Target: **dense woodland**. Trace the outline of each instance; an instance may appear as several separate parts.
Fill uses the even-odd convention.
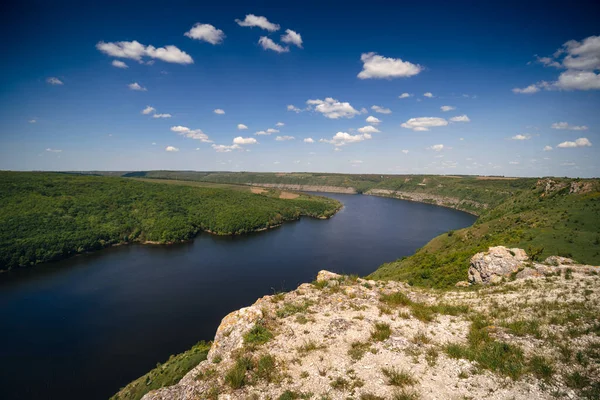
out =
[[[294,199],[280,199],[271,192],[255,194],[249,191],[215,187],[195,187],[144,182],[116,177],[81,176],[72,174],[13,172],[0,172],[0,270],[60,259],[75,254],[99,249],[112,244],[132,242],[148,242],[167,243],[191,239],[201,230],[219,234],[239,234],[258,230],[277,225],[284,221],[296,219],[303,215],[324,218],[333,215],[341,205],[338,201],[320,197],[304,195]]]

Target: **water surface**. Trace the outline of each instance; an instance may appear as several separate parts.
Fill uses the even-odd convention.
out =
[[[324,194],[344,202],[344,208],[330,220],[303,219],[266,232],[236,237],[218,237],[203,233],[190,243],[168,246],[119,246],[57,262],[0,275],[0,399],[106,399],[120,388],[174,354],[184,351],[201,339],[211,340],[220,321],[229,312],[252,303],[259,297],[276,291],[293,289],[300,283],[312,281],[321,268],[342,273],[367,275],[381,264],[410,254],[444,231],[470,226],[476,218],[466,213],[435,206],[373,196]]]

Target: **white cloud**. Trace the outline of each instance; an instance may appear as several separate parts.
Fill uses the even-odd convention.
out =
[[[555,84],[556,88],[567,90],[596,90],[600,89],[600,75],[592,71],[582,71],[568,70],[560,74],[558,80]]]
[[[205,133],[203,133],[201,129],[197,129],[193,130],[187,127],[181,126],[174,126],[169,129],[185,137],[201,141],[207,143],[213,143]]]
[[[146,91],[148,90],[144,87],[143,87],[136,82],[135,82],[128,85],[129,89],[136,91]]]
[[[327,98],[324,100],[317,99],[313,100],[307,100],[307,104],[309,105],[309,109],[313,106],[315,106],[314,110],[322,114],[326,117],[331,119],[346,118],[351,118],[355,115],[360,113],[355,109],[347,102],[339,102],[338,100],[331,98]]]
[[[520,163],[517,161],[509,161],[509,164],[512,165],[517,165]]]
[[[574,166],[577,164],[573,162],[565,162],[560,164],[562,166]]]
[[[293,111],[297,113],[299,113],[303,111],[303,110],[293,105],[287,105],[287,110],[289,111]]]
[[[449,119],[451,122],[470,122],[470,120],[468,116],[466,115],[462,115],[458,116],[452,117]]]
[[[251,137],[245,138],[244,138],[240,136],[233,139],[233,143],[239,145],[243,145],[254,144],[258,143],[256,139]]]
[[[360,142],[366,140],[373,138],[369,133],[353,135],[345,132],[339,132],[330,139],[321,139],[318,141],[332,144],[335,146],[342,146],[348,144]]]
[[[543,150],[544,151],[551,151],[554,149],[550,146],[548,145],[544,147]]]
[[[434,96],[431,92],[427,92],[423,94],[423,96],[429,98],[433,98]]]
[[[361,128],[359,128],[356,130],[360,133],[370,133],[368,134],[375,133],[379,133],[380,131],[376,128],[372,126],[368,125]]]
[[[243,21],[238,19],[235,20],[239,26],[246,27],[259,27],[266,30],[272,32],[276,31],[280,29],[280,25],[269,22],[266,17],[262,16],[257,16],[252,14],[248,14]]]
[[[37,119],[33,118],[35,119],[30,119],[28,122],[31,124],[33,124],[37,122]]]
[[[314,140],[313,139],[309,137],[310,138],[305,138],[303,141],[306,143],[314,143]]]
[[[562,67],[561,63],[558,62],[554,60],[550,57],[540,57],[536,55],[535,55],[537,62],[538,62],[546,66],[557,68],[561,68]]]
[[[239,150],[243,149],[238,145],[236,144],[230,145],[220,145],[212,144],[211,147],[217,152],[230,152],[234,150]]]
[[[402,93],[399,97],[401,99],[412,97],[414,95],[404,92],[406,93]]]
[[[172,115],[167,113],[164,113],[160,114],[155,114],[154,113],[153,118],[157,119],[162,118],[171,118],[172,116]]]
[[[366,122],[371,124],[376,125],[382,122],[381,121],[381,120],[373,116],[370,116],[366,118]]]
[[[238,130],[246,130],[249,128],[246,125],[242,124],[238,124],[237,127]]]
[[[55,153],[59,153],[63,151],[59,149],[58,149],[46,148],[45,151]]]
[[[282,122],[278,122],[274,125],[278,127],[283,127],[285,124]]]
[[[125,62],[118,60],[113,60],[111,64],[115,67],[118,68],[125,69],[129,68],[127,64]]]
[[[374,52],[370,52],[361,54],[361,60],[363,63],[363,69],[358,75],[358,79],[380,79],[384,78],[388,79],[402,77],[410,77],[418,74],[424,69],[420,65],[399,59],[390,58],[381,56]]]
[[[266,130],[258,131],[254,134],[256,135],[270,135],[274,133],[279,133],[279,130],[272,128],[270,128]]]
[[[562,148],[566,148],[587,147],[591,147],[592,143],[586,138],[579,138],[574,141],[566,141],[561,143],[556,147]]]
[[[53,85],[63,85],[63,82],[59,79],[55,77],[48,77],[46,80],[47,83]]]
[[[441,111],[446,112],[453,110],[457,109],[455,108],[457,107],[445,105],[440,107]]]
[[[167,146],[165,149],[165,151],[170,152],[178,152],[179,150],[179,148],[172,146]]]
[[[152,113],[156,111],[155,107],[147,106],[141,113],[145,115],[151,114]]]
[[[374,111],[378,113],[386,114],[390,114],[393,112],[388,108],[381,107],[377,105],[374,105],[370,108]]]
[[[278,136],[274,139],[277,141],[286,141],[293,140],[296,138],[292,136]]]
[[[447,126],[449,122],[442,118],[436,117],[420,117],[418,118],[412,118],[405,122],[401,124],[401,127],[414,130],[412,131],[428,131],[430,127],[434,127]]]
[[[213,112],[216,114],[222,115],[225,114],[225,111],[221,109],[215,109]]]
[[[512,89],[513,93],[518,94],[533,94],[539,92],[540,90],[536,83],[523,88],[514,88]]]
[[[400,151],[404,154],[408,154],[409,152],[409,150],[404,149]]]
[[[160,60],[171,63],[186,64],[192,64],[193,60],[191,56],[172,45],[157,48],[151,45],[146,46],[136,41],[126,42],[128,41],[122,41],[118,42],[101,42],[97,43],[96,48],[100,51],[112,57],[133,59],[139,62],[142,62],[143,57],[147,57]]]
[[[443,150],[444,149],[444,145],[442,144],[437,144],[429,147],[426,149],[432,150],[438,152]]]
[[[301,35],[294,31],[289,29],[286,29],[286,33],[285,35],[281,35],[281,42],[289,44],[293,44],[300,48],[303,48],[302,44],[303,42],[301,36]]]
[[[270,50],[274,51],[278,53],[282,53],[289,52],[289,47],[285,47],[280,45],[276,43],[271,39],[265,36],[261,36],[258,42],[261,46],[262,46],[264,50]]]
[[[588,127],[584,125],[582,126],[574,126],[570,125],[566,122],[557,122],[552,124],[551,128],[553,129],[564,130],[570,130],[579,131],[588,130]]]
[[[518,134],[512,137],[511,136],[511,140],[529,140],[531,137],[531,135],[527,134]]]
[[[221,44],[226,37],[223,31],[216,28],[213,25],[207,24],[196,23],[189,31],[184,34],[186,36],[193,39],[204,41],[214,45]]]

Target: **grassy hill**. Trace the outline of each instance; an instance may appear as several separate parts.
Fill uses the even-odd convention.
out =
[[[323,218],[333,215],[342,205],[335,200],[303,194],[294,198],[279,198],[281,192],[272,190],[254,194],[248,187],[234,188],[224,185],[168,185],[156,181],[144,182],[116,177],[104,177],[54,173],[0,172],[0,270],[29,265],[63,258],[78,253],[94,250],[117,243],[138,242],[167,243],[190,239],[201,230],[219,234],[237,234],[264,229],[298,218],[302,215]]]

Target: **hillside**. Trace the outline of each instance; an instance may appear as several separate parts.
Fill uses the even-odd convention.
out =
[[[252,190],[247,187],[232,187],[225,185],[169,185],[158,181],[144,182],[116,177],[102,177],[52,173],[0,172],[0,270],[32,265],[102,248],[110,245],[133,242],[150,243],[169,243],[191,239],[201,230],[221,235],[238,234],[266,229],[303,216],[328,218],[342,206],[338,201],[321,197],[270,190]]]

